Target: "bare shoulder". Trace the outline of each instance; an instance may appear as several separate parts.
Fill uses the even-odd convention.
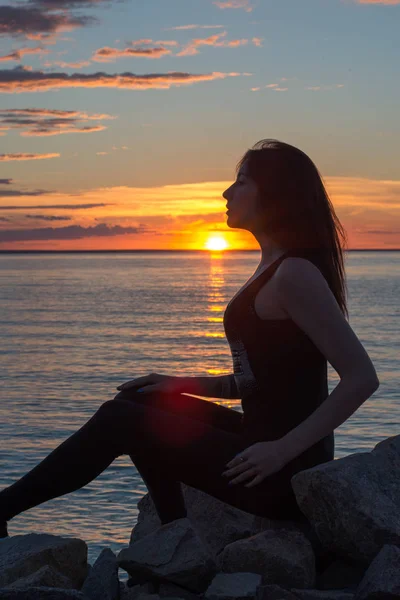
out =
[[[287,282],[292,282],[294,286],[305,287],[303,286],[313,284],[316,286],[322,286],[328,289],[330,289],[326,280],[319,269],[310,260],[300,257],[286,257],[279,266],[276,273],[277,277],[277,281],[282,282],[284,286]]]
[[[301,257],[289,257],[283,260],[276,272],[276,288],[280,304],[290,317],[307,335],[341,377],[355,375],[371,382],[377,382],[377,376],[373,365],[361,342],[346,319],[334,295],[321,271],[310,261]]]

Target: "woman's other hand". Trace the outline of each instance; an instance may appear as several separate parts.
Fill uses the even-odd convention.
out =
[[[258,442],[247,448],[238,454],[230,461],[226,465],[227,469],[221,474],[225,477],[230,478],[229,484],[244,483],[245,487],[252,487],[262,482],[268,476],[282,469],[288,462],[285,456],[284,448],[279,440],[272,441]]]
[[[172,376],[154,373],[150,373],[149,375],[139,377],[118,386],[117,389],[120,391],[138,391],[141,393],[145,393],[158,391],[170,393],[179,393],[183,391],[183,378],[178,376]]]

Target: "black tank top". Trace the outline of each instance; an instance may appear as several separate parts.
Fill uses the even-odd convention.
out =
[[[255,311],[254,301],[258,292],[270,278],[286,256],[300,256],[310,258],[298,251],[288,251],[271,264],[231,300],[227,306],[224,315],[224,329],[232,354],[234,378],[240,394],[243,413],[242,420],[244,438],[249,445],[258,441],[278,439],[306,419],[328,397],[327,360],[303,330],[300,329],[292,319],[260,319]],[[334,459],[334,436],[333,432],[298,457],[295,462],[304,468]]]

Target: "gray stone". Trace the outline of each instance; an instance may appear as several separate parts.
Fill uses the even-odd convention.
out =
[[[121,589],[120,600],[136,600],[139,598],[142,600],[146,599],[153,600],[160,600],[159,594],[145,592],[145,586],[137,585],[130,588],[126,586]]]
[[[377,444],[371,452],[358,453],[319,465],[296,474],[292,477],[291,482],[299,507],[313,527],[323,546],[333,551],[338,555],[368,565],[380,550],[384,544],[400,544],[400,479],[398,475],[400,468],[400,434]]]
[[[159,528],[120,552],[117,558],[118,565],[125,570],[132,576],[137,573],[161,580],[167,580],[187,588],[192,591],[199,592],[204,591],[216,573],[217,567],[209,551],[192,527],[188,519],[178,519]]]
[[[387,600],[394,598],[400,598],[400,550],[397,546],[389,545],[384,545],[382,549],[371,563],[358,587],[355,593],[355,600],[369,600],[373,598],[381,598]]]
[[[130,589],[134,589],[139,593],[151,595],[158,594],[159,580],[148,580],[144,583],[135,582],[135,576],[129,579],[126,584],[126,587]],[[141,577],[142,581],[144,579],[142,575]]]
[[[118,576],[118,568],[116,556],[110,548],[104,548],[95,562],[88,576],[85,581],[81,590],[90,600],[118,600],[119,596],[120,588]]]
[[[10,589],[0,588],[0,600],[86,600],[85,596],[80,591],[74,590],[67,590],[55,588],[43,587],[33,587],[15,590],[16,589]]]
[[[17,589],[31,587],[44,587],[68,589],[74,589],[72,581],[67,577],[50,566],[49,565],[45,565],[35,572],[25,577],[23,577],[6,586],[7,589]]]
[[[71,580],[73,587],[79,590],[86,577],[88,569],[87,556],[87,546],[85,542],[77,538],[67,538],[45,534],[38,534],[32,533],[27,535],[18,535],[2,539],[0,545],[0,587],[4,587],[23,577],[29,576],[36,572],[43,566],[48,565]]]
[[[257,589],[261,583],[261,576],[255,573],[239,572],[234,573],[218,573],[214,578],[207,590],[205,591],[204,596],[207,600],[244,600],[255,597]]]
[[[268,584],[264,585],[260,585],[257,590],[255,598],[257,600],[298,600],[297,596],[288,590],[287,590],[276,584]]]
[[[136,600],[137,598],[140,594],[140,585],[137,585],[129,587],[125,585],[121,587],[120,594],[120,600]]]
[[[172,597],[176,597],[185,600],[195,600],[199,597],[194,593],[184,588],[173,583],[167,582],[161,582],[159,588],[158,593],[160,597],[165,599]]]
[[[228,543],[256,534],[264,528],[268,528],[274,521],[265,518],[261,518],[225,503],[204,492],[181,483],[184,498],[187,510],[187,516],[200,539],[209,547],[211,554],[215,557]],[[160,527],[161,523],[156,511],[150,494],[146,494],[138,503],[139,514],[137,523],[132,531],[130,543],[133,544]]]
[[[291,589],[291,591],[298,599],[303,600],[353,600],[355,594],[341,590],[324,590],[326,591],[307,589],[304,590],[300,589]]]
[[[315,559],[311,543],[301,532],[283,528],[279,530],[267,530],[243,540],[236,541],[226,546],[220,557],[220,564],[223,572],[244,572],[259,573],[262,577],[262,584],[277,584],[286,587],[296,587],[305,588],[314,586],[316,573],[315,568]]]
[[[317,577],[317,588],[320,590],[346,589],[354,592],[361,581],[364,575],[366,569],[365,565],[355,563],[351,563],[343,559],[338,558],[334,561],[321,573]]]

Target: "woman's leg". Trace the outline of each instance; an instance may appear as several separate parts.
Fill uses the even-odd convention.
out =
[[[97,477],[117,456],[128,454],[161,473],[168,474],[168,480],[181,481],[212,495],[227,503],[254,514],[279,518],[283,511],[286,519],[287,508],[293,508],[292,498],[287,498],[290,493],[290,482],[278,473],[266,478],[262,483],[251,488],[245,488],[243,484],[229,485],[227,479],[222,476],[226,463],[247,446],[238,429],[237,433],[215,426],[228,423],[222,411],[230,410],[213,403],[185,395],[170,395],[157,392],[138,398],[112,400],[104,403],[86,424],[58,447],[38,465],[18,481],[0,493],[0,520],[8,520],[20,513],[51,499],[79,489]],[[229,411],[229,421],[239,426],[240,413]]]
[[[242,419],[241,413],[220,405],[191,396],[180,395],[166,396],[153,395],[149,396],[127,390],[119,393],[114,399],[125,399],[168,411],[177,414],[189,414],[196,419],[227,431],[240,434]],[[148,459],[139,452],[134,455],[130,455],[131,459],[145,484],[151,497],[162,525],[187,516],[187,512],[181,486],[181,482],[173,478],[156,464],[151,465]]]
[[[94,479],[109,466],[118,455],[129,454],[149,488],[162,522],[168,522],[186,514],[180,482],[165,470],[165,466],[160,469],[160,456],[167,441],[162,442],[163,431],[168,438],[175,427],[178,433],[185,424],[177,421],[188,415],[192,428],[202,431],[201,421],[205,423],[224,425],[235,422],[237,427],[241,421],[240,414],[210,402],[193,397],[181,395],[152,394],[144,396],[139,393],[120,392],[115,399],[103,404],[86,424],[66,440],[32,470],[15,483],[0,492],[0,523],[44,502],[81,488]],[[198,427],[193,419],[199,419]],[[173,438],[169,444],[173,447]]]

